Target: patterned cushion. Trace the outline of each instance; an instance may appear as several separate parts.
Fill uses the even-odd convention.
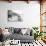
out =
[[[21,29],[19,28],[14,28],[14,33],[20,33]]]

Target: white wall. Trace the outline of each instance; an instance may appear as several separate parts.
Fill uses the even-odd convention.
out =
[[[39,3],[34,1],[35,2],[31,2],[28,4],[25,2],[11,2],[13,3],[0,2],[0,27],[12,27],[10,26],[15,27],[29,27],[36,26],[40,26],[40,4]],[[19,10],[22,12],[21,16],[23,20],[23,22],[8,22],[7,19],[7,12],[9,9],[16,10],[14,11]]]

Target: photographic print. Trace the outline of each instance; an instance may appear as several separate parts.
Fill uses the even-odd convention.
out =
[[[8,21],[14,22],[18,21],[22,21],[20,14],[17,13],[12,11],[13,10],[8,10]]]
[[[6,1],[3,0],[1,1],[0,2],[0,46],[46,46],[46,0],[21,0],[23,1],[19,0],[13,0],[15,1],[11,0],[6,0],[8,1],[4,0]]]

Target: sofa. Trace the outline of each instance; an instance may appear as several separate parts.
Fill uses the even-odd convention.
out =
[[[27,30],[28,28],[13,28],[13,27],[11,27],[8,30],[10,32],[10,35],[9,36],[4,36],[5,37],[5,41],[7,39],[13,40],[14,39],[14,40],[20,40],[21,43],[30,43],[34,41],[34,38],[32,34],[32,31],[31,30],[29,31],[29,30]],[[22,29],[23,29],[23,32],[22,32]],[[26,30],[27,30],[27,31]],[[23,33],[24,32],[24,33]],[[30,35],[31,34],[31,35]]]

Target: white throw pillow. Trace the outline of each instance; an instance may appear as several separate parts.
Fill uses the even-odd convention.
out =
[[[24,35],[27,31],[27,29],[21,29],[21,33]]]
[[[9,35],[10,33],[9,34],[8,29],[3,29],[3,35]]]

